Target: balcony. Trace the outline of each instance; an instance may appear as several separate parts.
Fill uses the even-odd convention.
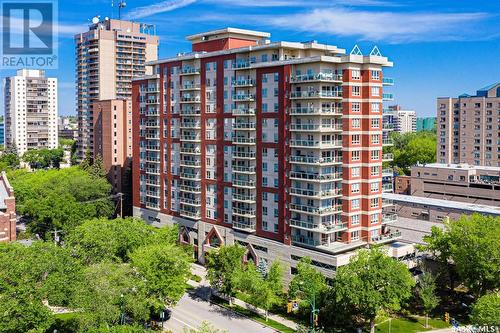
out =
[[[233,172],[238,173],[244,173],[253,174],[256,172],[256,168],[253,166],[233,166],[232,169]]]
[[[249,221],[251,220],[243,222],[244,221],[233,221],[233,228],[239,230],[246,232],[252,233],[256,231],[256,225],[255,221]]]
[[[382,188],[383,192],[387,192],[392,193],[393,191],[393,186],[392,182],[390,183],[384,183],[382,186]]]
[[[153,105],[158,104],[161,102],[157,99],[148,99],[144,102],[148,105]]]
[[[301,244],[303,245],[316,247],[319,246],[324,245],[326,244],[312,238],[301,235],[292,235],[292,242],[295,243]]]
[[[158,145],[146,145],[145,148],[146,150],[155,151],[160,151],[160,146]]]
[[[232,213],[235,215],[248,218],[254,218],[256,217],[255,213],[255,209],[244,209],[232,207]]]
[[[232,85],[235,87],[251,87],[255,86],[256,83],[254,79],[245,79],[243,80],[234,80],[232,81]]]
[[[160,173],[160,169],[158,168],[146,168],[144,169],[146,173],[159,175]]]
[[[340,140],[321,141],[317,140],[291,140],[290,142],[290,146],[292,147],[305,148],[316,148],[320,149],[335,148],[342,148],[342,141]]]
[[[318,157],[304,156],[300,156],[294,155],[296,156],[291,156],[290,161],[291,163],[302,164],[322,165],[333,164],[341,164],[342,162],[342,156],[330,157]]]
[[[388,130],[392,131],[394,128],[394,124],[384,123],[383,124],[382,129],[384,130]]]
[[[317,181],[338,181],[342,179],[342,175],[340,172],[336,173],[321,174],[315,173],[296,171],[291,171],[290,174],[290,179],[300,180]]]
[[[181,122],[180,124],[180,128],[186,128],[201,129],[201,123],[199,122]]]
[[[197,193],[201,193],[201,186],[193,186],[181,185],[180,188],[181,191],[186,192]]]
[[[251,63],[248,60],[244,61],[238,61],[238,60],[232,64],[232,68],[235,69],[246,69],[250,68]]]
[[[159,191],[147,191],[145,192],[146,196],[157,198],[160,198],[160,194]]]
[[[371,238],[371,242],[378,243],[382,243],[391,241],[401,237],[401,232],[397,231],[395,232],[391,232],[373,237]]]
[[[342,211],[342,206],[340,205],[333,205],[325,207],[317,207],[305,205],[297,204],[290,204],[289,209],[293,211],[298,211],[296,212],[303,213],[317,215],[327,215],[341,213]]]
[[[180,91],[188,91],[199,90],[201,89],[201,85],[197,83],[189,83],[181,86]]]
[[[393,146],[394,144],[393,140],[390,138],[384,138],[382,141],[383,146]]]
[[[386,77],[385,76],[382,80],[383,85],[386,86],[393,86],[394,84],[394,79],[392,78]]]
[[[253,94],[235,94],[237,95],[233,95],[233,100],[237,101],[250,102],[255,101],[255,95]]]
[[[190,103],[194,104],[201,103],[201,98],[198,96],[182,96],[180,102],[185,104]]]
[[[186,217],[190,219],[197,220],[201,219],[201,215],[199,211],[195,211],[197,212],[181,209],[179,213],[180,213],[181,216]]]
[[[341,99],[342,97],[342,91],[294,91],[290,93],[290,98],[293,99]]]
[[[199,173],[193,173],[181,172],[180,174],[180,178],[183,179],[187,179],[199,181],[201,180],[201,174]]]
[[[234,144],[249,145],[253,145],[256,143],[256,139],[251,137],[233,137],[232,139],[232,143]]]
[[[238,109],[233,109],[232,112],[233,115],[244,116],[255,116],[256,112],[255,113],[255,109],[251,108],[236,108]]]
[[[146,128],[158,128],[160,127],[160,123],[158,122],[145,122],[145,124],[144,124]]]
[[[327,225],[320,223],[320,224],[292,219],[290,221],[290,225],[293,227],[304,230],[323,233],[330,233],[342,231],[349,229],[347,223],[343,223],[339,222],[338,224],[331,224]]]
[[[200,74],[200,70],[199,68],[189,67],[182,67],[180,75],[196,75]]]
[[[341,74],[333,73],[321,72],[317,74],[307,74],[292,76],[291,79],[291,83],[314,82],[328,82],[341,83],[343,80],[343,75]]]
[[[391,153],[386,153],[382,155],[382,160],[383,162],[392,161],[393,159],[393,154]]]
[[[394,174],[394,170],[391,168],[384,168],[382,171],[382,176],[385,177],[392,177]]]
[[[201,161],[197,160],[181,160],[180,163],[181,166],[192,167],[201,167]]]
[[[238,130],[255,130],[256,128],[256,124],[253,122],[237,122],[233,124],[233,129]]]
[[[398,218],[397,214],[383,214],[382,219],[382,224],[388,224],[392,223],[397,222],[397,218]]]
[[[200,116],[201,112],[201,109],[197,108],[190,108],[184,109],[183,107],[180,111],[180,114],[183,116]]]
[[[186,154],[195,154],[197,155],[201,153],[200,149],[198,148],[186,148],[182,147],[180,150],[181,153]]]
[[[201,200],[197,199],[186,198],[184,197],[180,197],[180,202],[183,204],[192,206],[197,207],[201,206]]]
[[[247,203],[255,203],[256,201],[256,197],[257,196],[253,195],[234,194],[233,193],[232,199],[233,201],[237,201]]]
[[[340,107],[329,108],[315,107],[292,107],[290,111],[290,115],[342,115],[342,108]]]
[[[339,197],[342,196],[342,190],[339,188],[332,189],[326,190],[313,190],[298,188],[290,188],[290,194],[298,196],[308,197],[325,198]]]
[[[394,97],[392,93],[383,93],[382,96],[383,101],[393,101],[394,99]]]
[[[293,131],[297,131],[318,132],[327,132],[342,131],[342,124],[317,124],[309,123],[299,124],[295,123],[294,125],[293,122],[290,126],[290,130]]]
[[[256,153],[254,152],[233,152],[232,157],[238,159],[255,159],[256,155]]]
[[[250,188],[250,189],[255,188],[255,181],[251,180],[243,180],[233,179],[232,182],[233,187]]]
[[[186,135],[182,135],[180,138],[180,140],[185,141],[197,142],[201,142],[201,138],[200,136]]]

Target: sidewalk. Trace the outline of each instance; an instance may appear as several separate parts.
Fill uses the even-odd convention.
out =
[[[196,264],[192,264],[191,270],[193,274],[199,275],[202,279],[198,284],[198,282],[189,280],[188,284],[198,289],[198,296],[203,298],[209,300],[210,295],[215,295],[219,297],[228,301],[228,298],[224,296],[219,294],[216,290],[212,289],[206,279],[206,270],[203,266]],[[254,306],[236,298],[232,298],[232,303],[239,306],[249,310],[265,318],[265,310]],[[268,318],[273,320],[283,325],[293,329],[297,331],[298,324],[292,321],[277,315],[269,313]]]

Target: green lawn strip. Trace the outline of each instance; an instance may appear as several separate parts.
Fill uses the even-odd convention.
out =
[[[442,320],[438,319],[429,318],[429,327],[425,329],[425,317],[416,316],[414,317],[403,317],[393,318],[390,322],[387,317],[379,318],[375,321],[380,324],[376,324],[376,332],[381,333],[389,333],[389,325],[391,325],[391,332],[398,332],[413,333],[427,331],[450,327],[447,323]]]
[[[228,302],[218,297],[212,297],[211,301],[216,304],[230,310],[245,316],[264,325],[268,326],[283,333],[295,333],[296,331],[282,324],[269,318],[266,322],[265,318],[249,310],[239,306],[235,305],[229,306]]]

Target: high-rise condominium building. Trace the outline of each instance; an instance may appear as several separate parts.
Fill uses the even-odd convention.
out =
[[[109,180],[113,187],[113,192],[118,193],[125,192],[130,195],[131,188],[130,177],[131,179],[132,147],[132,109],[131,100],[107,100],[93,103],[94,119],[94,153],[100,155]]]
[[[437,159],[438,163],[466,163],[474,165],[495,166],[500,166],[500,83],[495,83],[477,91],[475,97],[464,93],[457,98],[443,97],[437,99],[437,132],[438,136]]]
[[[436,117],[424,117],[422,118],[417,118],[416,130],[419,131],[434,131],[436,128]]]
[[[58,147],[57,114],[57,78],[46,78],[44,70],[28,70],[24,69],[17,71],[17,75],[5,79],[4,89],[5,107],[5,144],[8,149],[16,149],[17,153],[21,156],[29,149],[39,149],[46,148],[53,149]]]
[[[384,113],[383,122],[383,126],[385,130],[390,131],[394,131],[402,134],[407,133],[416,132],[417,128],[417,121],[416,112],[411,110],[402,110],[399,105],[394,105],[386,109]]]
[[[390,230],[382,213],[382,146],[391,142],[382,140],[382,111],[384,78],[382,68],[393,64],[376,49],[364,57],[359,50],[347,54],[343,49],[315,42],[269,42],[269,33],[227,28],[189,36],[194,52],[154,62],[154,74],[134,81],[133,88],[133,193],[134,215],[157,224],[178,223],[181,227],[181,240],[193,244],[199,260],[203,260],[205,251],[221,244],[239,243],[249,248],[248,256],[254,259],[279,258],[292,266],[303,256],[311,256],[315,264],[327,273],[347,262],[349,251],[369,243],[390,242],[399,235]]]
[[[78,143],[78,153],[80,157],[84,155],[85,151],[93,148],[93,113],[92,106],[94,102],[100,100],[123,99],[131,99],[131,78],[143,76],[148,73],[145,65],[147,61],[157,60],[158,38],[155,34],[155,28],[150,25],[111,19],[106,20],[90,25],[89,31],[79,34],[75,36],[76,52],[76,85],[79,138]]]

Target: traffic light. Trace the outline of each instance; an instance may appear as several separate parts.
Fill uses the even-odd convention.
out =
[[[447,312],[445,312],[444,319],[446,323],[449,323],[450,318],[449,317],[449,313]]]

